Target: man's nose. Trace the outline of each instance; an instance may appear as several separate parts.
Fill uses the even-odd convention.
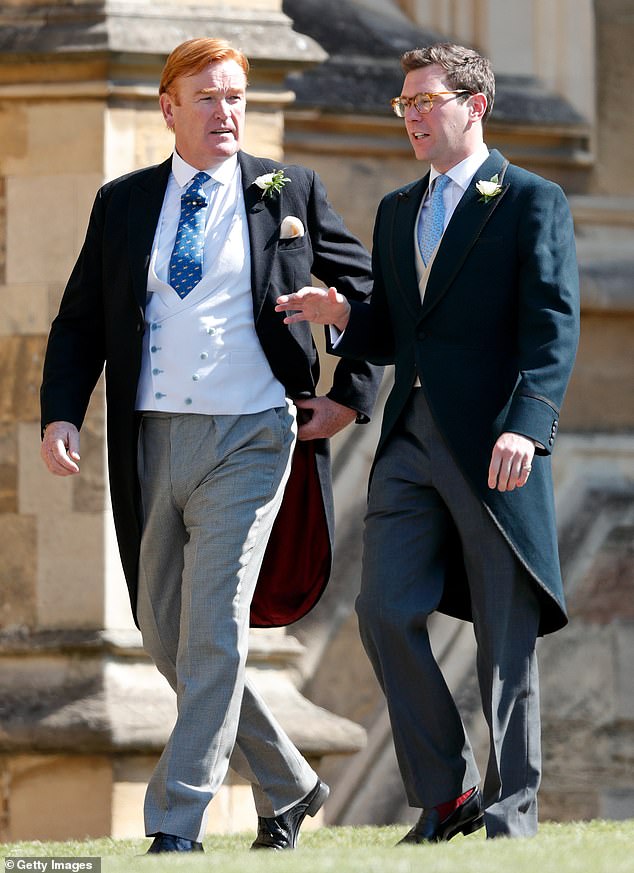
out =
[[[412,102],[406,106],[404,118],[408,121],[418,121],[421,117],[421,113],[419,113]]]
[[[221,118],[227,118],[230,114],[229,104],[226,102],[225,98],[220,98],[215,101],[214,108],[214,113],[216,117]]]

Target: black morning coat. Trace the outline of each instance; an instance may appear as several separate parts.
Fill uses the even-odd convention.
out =
[[[148,268],[154,236],[171,168],[171,158],[161,164],[131,173],[104,185],[97,194],[90,218],[85,241],[64,293],[59,312],[52,325],[45,360],[41,396],[42,426],[61,419],[82,426],[91,393],[105,365],[107,412],[107,440],[111,496],[118,543],[132,607],[135,613],[141,525],[139,486],[136,467],[139,417],[134,408],[141,361]],[[308,323],[287,325],[274,309],[276,297],[314,283],[311,274],[361,304],[371,292],[370,256],[363,245],[349,233],[329,203],[320,178],[311,170],[294,165],[283,168],[288,179],[281,191],[268,198],[254,182],[258,176],[282,169],[279,163],[238,152],[250,238],[253,309],[256,332],[273,372],[291,399],[314,397],[320,365]],[[250,617],[254,626],[284,625],[302,616],[319,598],[330,573],[334,521],[328,445],[326,439],[297,444],[291,475],[266,554]],[[337,367],[328,397],[357,411],[357,421],[367,421],[373,407],[382,371],[363,362],[342,361]],[[280,240],[280,223],[288,214],[300,218],[307,233],[299,238]]]
[[[378,209],[373,242],[374,285],[370,306],[353,305],[350,321],[335,353],[395,366],[395,384],[386,404],[378,455],[395,428],[418,374],[434,418],[462,471],[534,581],[541,605],[541,633],[553,632],[567,622],[558,551],[550,457],[558,430],[560,409],[575,357],[579,328],[579,290],[573,224],[565,196],[557,185],[510,164],[495,149],[476,173],[447,226],[431,268],[422,305],[418,289],[414,253],[414,228],[421,200],[430,180],[427,176],[385,196]],[[488,470],[494,442],[505,430],[526,435],[539,443],[527,485],[503,494],[487,487]],[[440,610],[460,618],[471,618],[471,606],[457,530],[447,553],[448,571]],[[476,182],[498,176],[502,191],[486,202],[476,188]]]

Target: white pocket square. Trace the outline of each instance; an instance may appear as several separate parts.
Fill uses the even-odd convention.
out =
[[[295,216],[289,215],[282,220],[280,228],[280,239],[301,238],[305,233],[305,229],[301,220]]]

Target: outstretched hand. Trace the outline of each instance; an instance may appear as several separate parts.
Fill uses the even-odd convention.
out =
[[[346,298],[333,287],[326,289],[310,286],[306,286],[294,293],[280,296],[277,300],[276,312],[290,312],[284,319],[284,323],[288,324],[304,321],[319,324],[328,324],[333,325],[341,331],[345,330],[348,323],[350,312],[350,305]]]

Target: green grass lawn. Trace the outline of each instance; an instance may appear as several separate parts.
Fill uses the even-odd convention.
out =
[[[325,828],[304,834],[298,851],[284,853],[252,852],[248,850],[253,834],[208,837],[205,841],[205,854],[139,857],[149,845],[149,840],[118,840],[104,839],[56,843],[30,842],[0,844],[0,853],[7,871],[6,859],[13,856],[102,857],[102,871],[113,873],[139,870],[154,873],[171,870],[214,871],[221,873],[326,873],[634,873],[634,820],[622,822],[599,821],[565,824],[543,824],[537,837],[529,840],[505,840],[485,841],[483,831],[467,837],[458,836],[448,844],[395,847],[395,843],[407,831],[406,827]]]

